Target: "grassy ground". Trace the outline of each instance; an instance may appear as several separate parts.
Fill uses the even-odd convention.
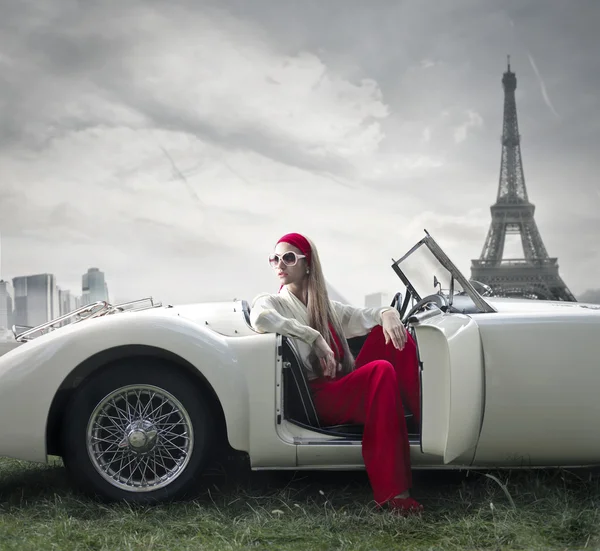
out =
[[[422,518],[401,519],[374,510],[365,473],[250,473],[243,469],[216,471],[206,477],[206,491],[195,500],[154,507],[107,506],[85,499],[70,490],[62,465],[42,466],[0,458],[0,550],[116,550],[281,549],[317,550],[328,549],[592,549],[600,547],[600,474],[587,470],[520,471],[491,473],[497,481],[481,473],[415,472],[414,494],[428,509]]]

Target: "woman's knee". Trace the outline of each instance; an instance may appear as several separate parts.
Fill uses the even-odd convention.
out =
[[[372,379],[374,379],[378,381],[383,380],[396,379],[396,374],[394,366],[390,362],[386,360],[377,360],[372,362],[370,375]]]
[[[379,337],[379,336],[383,337],[383,327],[380,325],[376,325],[370,330],[369,335],[370,336],[375,337]]]

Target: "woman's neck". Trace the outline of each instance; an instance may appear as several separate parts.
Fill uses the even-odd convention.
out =
[[[307,289],[307,285],[305,281],[298,284],[292,283],[287,285],[288,291],[298,298],[306,307],[307,303],[308,295]]]

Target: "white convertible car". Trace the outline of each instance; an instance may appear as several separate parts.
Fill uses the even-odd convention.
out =
[[[101,499],[149,502],[179,497],[194,487],[213,452],[225,446],[246,454],[253,469],[362,469],[361,425],[323,426],[318,420],[293,341],[277,334],[258,334],[249,324],[249,307],[246,301],[169,306],[154,305],[150,298],[117,306],[99,302],[35,328],[13,328],[16,346],[0,358],[0,456],[46,463],[49,454],[61,456],[75,486]],[[505,299],[484,296],[483,285],[467,281],[428,234],[392,266],[406,290],[403,301],[399,292],[393,302],[416,341],[420,358],[422,423],[418,427],[407,415],[413,468],[488,468],[600,464],[600,306],[576,303]],[[355,353],[360,347],[360,338],[349,342]]]

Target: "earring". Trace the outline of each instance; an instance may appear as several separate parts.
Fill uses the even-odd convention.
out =
[[[309,268],[308,270],[307,268],[306,274],[309,274],[310,272]]]

